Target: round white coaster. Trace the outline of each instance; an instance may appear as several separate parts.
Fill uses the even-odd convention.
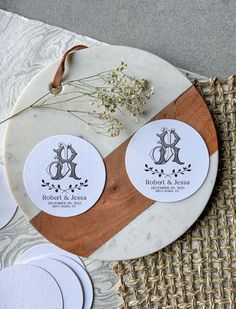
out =
[[[171,119],[155,120],[147,124],[137,131],[131,139],[127,147],[125,159],[126,169],[131,182],[140,193],[149,198],[155,201],[162,202],[175,202],[180,201],[192,195],[201,187],[207,176],[209,168],[209,153],[206,145],[200,134],[193,128],[189,125],[181,121]]]
[[[68,267],[63,263],[56,260],[45,258],[43,259],[38,259],[30,261],[29,264],[37,266],[47,271],[56,281],[61,289],[63,300],[64,305],[63,309],[78,309],[83,307],[83,293],[82,288],[80,282],[74,272]]]
[[[102,193],[105,183],[106,176],[105,167],[102,158],[93,145],[81,138],[70,135],[56,135],[48,138],[40,142],[29,154],[26,161],[23,174],[24,182],[28,195],[37,207],[49,214],[61,217],[68,217],[78,215],[86,211],[96,203]]]
[[[52,255],[51,254],[50,259],[55,259],[60,261],[64,263],[73,270],[78,277],[82,285],[82,286],[84,293],[84,309],[89,309],[92,307],[93,299],[93,288],[91,280],[88,274],[84,268],[79,264],[78,264],[76,260],[68,256]]]
[[[178,70],[162,59],[147,52],[129,47],[115,46],[97,46],[80,51],[73,55],[73,63],[67,61],[67,70],[64,82],[89,76],[115,68],[122,61],[128,64],[128,73],[132,76],[150,81],[156,92],[145,106],[145,113],[138,124],[129,118],[119,114],[119,119],[123,124],[124,128],[119,136],[113,138],[96,134],[92,128],[72,117],[61,112],[31,109],[9,121],[5,146],[6,167],[10,185],[19,205],[26,216],[45,236],[50,228],[50,223],[45,230],[44,225],[40,223],[41,211],[28,196],[22,178],[22,173],[27,156],[35,146],[47,137],[59,134],[68,134],[82,137],[96,147],[103,158],[107,157],[138,130],[172,102],[177,102],[181,98],[185,97],[194,108],[195,98],[198,102],[198,96],[189,80]],[[197,219],[206,205],[213,189],[218,167],[218,150],[211,154],[209,172],[205,181],[196,193],[189,197],[177,202],[155,202],[133,219],[105,242],[99,242],[99,248],[89,254],[90,259],[109,260],[132,259],[152,253],[164,247],[182,235]],[[35,77],[22,94],[12,113],[17,113],[46,93],[59,64],[59,61],[46,68]],[[58,234],[52,232],[51,239],[55,239],[55,243],[59,243],[57,237],[65,241],[65,248],[68,240],[63,232]],[[118,222],[116,217],[108,216],[103,227],[114,225]],[[92,237],[76,240],[84,246],[89,245],[93,242]],[[199,117],[199,124],[209,115],[207,113]],[[27,143],[18,143],[23,136]],[[92,218],[94,222],[106,218]],[[68,87],[63,87],[62,93],[68,91]],[[73,228],[68,221],[68,229]],[[78,249],[78,254],[83,255],[82,251]],[[85,101],[84,107],[89,108]],[[76,108],[76,102],[71,106]],[[120,212],[120,219],[124,212]],[[75,232],[74,237],[78,237]],[[213,138],[215,138],[213,129]]]
[[[0,200],[1,198],[0,207],[0,229],[7,225],[8,223],[13,217],[15,213],[17,208],[17,204],[10,190],[7,179],[4,166],[0,164]]]
[[[56,282],[50,274],[42,269],[38,267],[31,265],[17,265],[10,267],[6,268],[0,272],[0,289],[1,293],[0,302],[0,308],[5,309],[43,309],[63,309],[63,302],[61,293],[59,287]]]
[[[23,264],[28,263],[33,260],[36,259],[42,258],[46,258],[53,254],[57,254],[59,256],[61,255],[70,257],[74,260],[84,268],[85,268],[85,266],[82,260],[79,256],[75,255],[60,248],[53,244],[49,243],[43,243],[45,244],[40,244],[30,248],[27,250],[21,255],[16,259],[15,264]]]

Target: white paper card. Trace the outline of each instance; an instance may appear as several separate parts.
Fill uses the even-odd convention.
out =
[[[61,249],[54,245],[49,243],[45,243],[43,244],[37,245],[27,250],[21,255],[16,259],[15,264],[22,264],[29,263],[34,264],[34,260],[54,260],[59,261],[63,263],[71,269],[73,270],[81,284],[83,292],[84,303],[83,304],[83,309],[89,309],[92,307],[93,299],[93,288],[91,280],[80,257]],[[69,278],[66,277],[65,273],[63,273],[64,278],[68,280]]]
[[[17,208],[17,204],[10,190],[7,179],[4,166],[3,167],[0,163],[0,229],[7,225],[10,220],[11,220],[15,213]]]
[[[30,248],[24,252],[24,253],[17,257],[15,264],[23,264],[28,263],[34,259],[45,258],[50,257],[48,256],[53,255],[57,254],[59,256],[67,256],[73,259],[74,260],[84,268],[85,268],[85,266],[81,258],[78,256],[62,249],[51,243],[45,243],[37,245],[36,245]]]
[[[6,268],[0,272],[0,289],[1,293],[0,302],[0,308],[3,309],[52,309],[63,309],[63,301],[61,292],[59,287],[54,278],[46,271],[38,267],[31,265],[17,265],[15,266]]]
[[[164,202],[174,202],[185,199],[195,193],[201,186],[205,180],[209,169],[209,155],[207,147],[203,139],[195,129],[183,122],[176,120],[166,119],[151,122],[147,124],[139,130],[136,133],[131,139],[128,145],[125,158],[126,169],[131,182],[137,190],[145,196],[155,201]]]
[[[103,160],[97,150],[89,143],[81,138],[69,135],[57,135],[48,138],[39,143],[29,154],[24,167],[24,182],[28,195],[37,207],[46,212],[52,215],[63,217],[68,217],[78,215],[86,211],[96,203],[102,193],[105,183],[106,174]]]
[[[51,254],[50,259],[54,259],[62,262],[72,269],[77,276],[82,286],[84,294],[84,300],[83,309],[90,309],[92,308],[93,298],[93,288],[91,280],[88,274],[84,268],[73,258],[67,256],[59,255],[52,255]]]
[[[81,284],[78,278],[74,272],[68,267],[63,263],[59,261],[46,258],[42,259],[31,260],[30,264],[41,268],[48,272],[55,280],[60,288],[62,294],[63,302],[63,309],[76,309],[83,308],[83,292]]]

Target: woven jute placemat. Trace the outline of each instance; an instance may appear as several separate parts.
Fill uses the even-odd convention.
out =
[[[198,220],[181,238],[162,250],[151,255],[137,259],[117,262],[114,266],[114,271],[119,277],[117,291],[123,301],[119,308],[160,308],[165,309],[184,308],[236,308],[235,296],[236,286],[236,215],[235,207],[236,203],[236,76],[232,76],[225,80],[220,80],[213,78],[206,81],[194,81],[195,85],[204,98],[213,116],[218,133],[220,154],[220,161],[218,177],[214,191],[208,204]]]

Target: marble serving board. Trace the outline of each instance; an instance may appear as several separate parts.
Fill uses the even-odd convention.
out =
[[[10,185],[14,195],[20,207],[28,219],[39,232],[52,242],[61,247],[76,254],[102,260],[111,260],[128,259],[143,256],[163,248],[184,233],[197,219],[206,205],[214,186],[218,167],[218,150],[216,133],[212,119],[203,99],[188,79],[174,67],[159,57],[144,51],[128,47],[114,46],[99,46],[86,49],[74,54],[68,62],[65,80],[72,80],[96,74],[116,67],[122,61],[128,63],[129,74],[149,80],[156,90],[146,106],[145,114],[139,123],[135,123],[128,118],[121,116],[124,129],[118,137],[109,137],[96,134],[92,128],[64,113],[47,110],[30,110],[11,120],[8,126],[5,145],[5,162]],[[119,150],[126,144],[128,139],[142,126],[153,118],[157,119],[164,118],[172,118],[184,121],[192,126],[201,134],[207,145],[210,155],[210,168],[206,181],[196,193],[187,199],[173,203],[159,203],[147,204],[142,198],[136,199],[136,194],[121,185],[119,178],[108,176],[107,182],[103,196],[94,207],[82,215],[69,218],[62,218],[51,216],[39,210],[31,201],[26,192],[23,181],[22,174],[26,158],[34,146],[47,137],[58,134],[68,134],[83,137],[97,148],[105,160],[105,165],[109,168],[109,158],[115,154],[119,160]],[[22,93],[12,113],[17,113],[29,105],[47,92],[59,63],[59,61],[49,66],[35,77]],[[104,203],[102,199],[109,191],[111,203]],[[137,202],[132,205],[130,199]],[[66,86],[62,91],[67,91]]]

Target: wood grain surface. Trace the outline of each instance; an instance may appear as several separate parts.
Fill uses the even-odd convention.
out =
[[[126,172],[125,165],[125,152],[130,139],[129,138],[109,155],[105,158],[105,162],[107,173],[107,179],[104,191],[101,197],[95,205],[86,212],[78,216],[66,218],[52,216],[44,212],[41,212],[31,220],[32,225],[44,236],[50,241],[63,248],[74,253],[84,256],[89,256],[145,210],[147,208],[155,202],[147,198],[137,191],[131,183]],[[218,149],[216,132],[212,118],[203,99],[193,85],[173,102],[154,117],[151,121],[159,119],[175,119],[183,121],[193,127],[201,134],[207,145],[210,154],[212,154]]]
[[[81,43],[91,45],[102,44],[94,40],[36,21],[30,20],[14,14],[5,12],[0,10],[0,17],[2,29],[0,51],[2,61],[1,65],[3,69],[0,78],[2,87],[0,97],[0,109],[2,118],[8,117],[16,101],[20,94],[33,77],[52,62],[60,58],[64,51],[76,44]],[[8,267],[14,263],[15,259],[19,256],[26,250],[40,243],[46,242],[45,240],[32,226],[27,220],[20,209],[19,209],[11,222],[0,231],[0,268]],[[113,273],[112,267],[113,263],[109,262],[96,261],[89,259],[83,259],[85,263],[93,282],[95,295],[93,309],[116,309],[121,301],[116,292],[115,288],[119,277]],[[0,162],[3,163],[4,137],[6,126],[0,126]],[[197,79],[205,79],[192,73],[190,75],[182,71],[185,74],[192,80]],[[33,47],[29,42],[34,42]],[[5,52],[10,49],[10,53]],[[13,74],[16,78],[12,78]]]
[[[23,90],[36,74],[40,72],[51,63],[59,59],[64,52],[71,46],[81,43],[88,45],[92,45],[103,44],[95,40],[52,26],[11,13],[0,10],[0,24],[1,42],[0,46],[1,68],[2,68],[0,76],[1,85],[0,98],[0,115],[1,119],[7,118],[10,114],[13,107]],[[0,270],[13,264],[15,259],[21,255],[24,251],[36,245],[46,241],[33,227],[26,218],[19,207],[17,212],[9,224],[0,230]],[[113,263],[88,259],[83,259],[93,283],[95,296],[94,298],[93,309],[117,309],[121,300],[116,292],[116,285],[119,277],[114,274],[112,269]],[[3,155],[4,147],[4,137],[7,124],[0,126],[0,162],[4,163]],[[0,196],[0,203],[3,202]]]

